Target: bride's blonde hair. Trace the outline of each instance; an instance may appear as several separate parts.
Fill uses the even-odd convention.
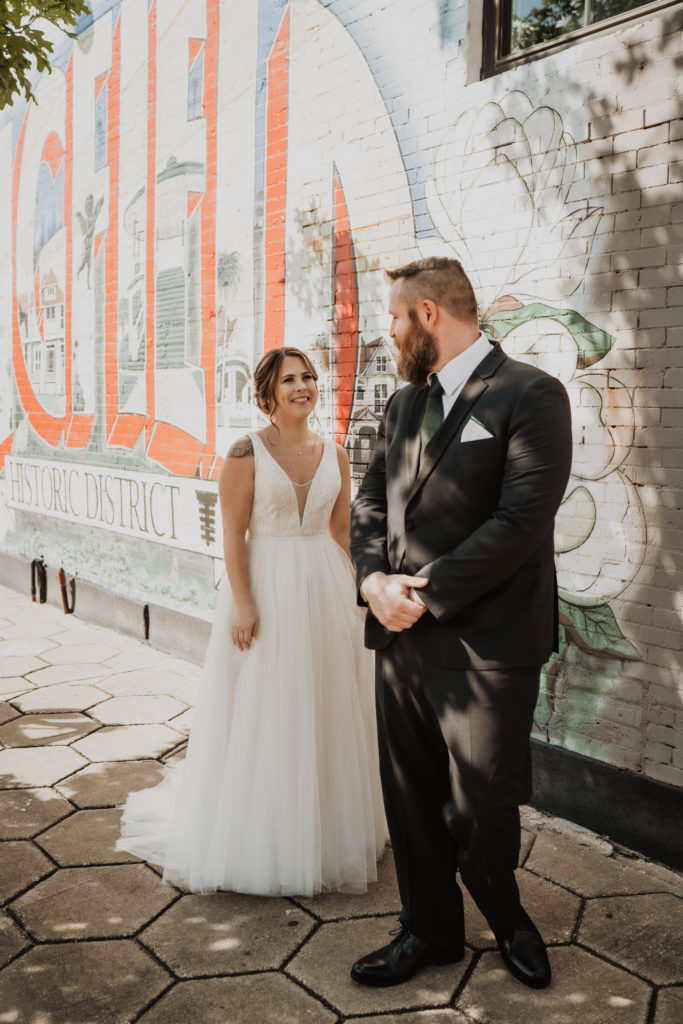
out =
[[[254,398],[259,409],[268,417],[272,416],[276,408],[275,391],[282,362],[287,357],[300,358],[317,383],[318,375],[308,355],[295,347],[284,347],[270,350],[261,359],[253,371],[254,389]]]

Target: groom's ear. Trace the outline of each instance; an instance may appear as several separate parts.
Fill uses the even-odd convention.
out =
[[[432,328],[438,316],[438,305],[431,299],[426,298],[421,300],[418,306],[418,314],[425,327]]]

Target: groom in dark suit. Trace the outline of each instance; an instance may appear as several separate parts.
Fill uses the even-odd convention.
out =
[[[474,291],[458,260],[431,257],[389,272],[391,331],[398,353],[398,372],[410,384],[390,397],[379,428],[376,447],[352,510],[351,546],[361,601],[367,603],[366,644],[376,651],[377,709],[383,791],[402,904],[400,934],[390,944],[354,963],[351,977],[366,985],[392,985],[405,980],[426,964],[455,962],[464,956],[463,902],[456,869],[495,933],[505,965],[521,982],[540,989],[550,981],[550,967],[542,938],[521,905],[515,875],[520,845],[519,807],[531,793],[529,739],[542,665],[557,646],[557,599],[553,539],[554,518],[565,491],[571,464],[571,424],[567,395],[561,382],[532,366],[512,360],[480,331]]]

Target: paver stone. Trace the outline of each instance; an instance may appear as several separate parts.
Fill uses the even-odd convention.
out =
[[[22,931],[4,910],[0,910],[0,968],[4,967],[9,961],[29,945],[29,941],[26,936]]]
[[[55,648],[56,644],[50,638],[41,638],[30,637],[28,638],[17,638],[4,640],[0,641],[0,661],[8,656],[27,656],[40,657],[41,661],[47,660],[42,657],[44,653]]]
[[[389,988],[372,988],[362,986],[352,981],[349,973],[354,960],[390,942],[396,921],[390,918],[367,918],[323,924],[307,942],[286,967],[286,973],[298,979],[311,991],[315,992],[344,1015],[379,1013],[393,1010],[447,1006],[467,969],[471,956],[468,950],[460,962],[450,965],[428,967],[403,984]]]
[[[106,698],[105,692],[90,684],[61,683],[38,687],[13,700],[13,704],[24,713],[39,712],[79,712],[84,711]]]
[[[183,739],[179,733],[165,725],[138,725],[103,727],[92,735],[75,742],[72,746],[90,760],[96,762],[133,760],[152,757],[158,757],[174,748]]]
[[[50,878],[34,887],[12,904],[12,909],[25,928],[39,941],[121,937],[132,935],[176,898],[176,891],[172,887],[164,885],[156,874],[143,864],[124,864],[111,866],[60,869]]]
[[[136,696],[108,698],[91,711],[91,716],[106,725],[162,724],[179,715],[186,709],[186,705],[171,697],[164,695]],[[178,728],[174,723],[173,728]]]
[[[80,808],[95,807],[116,807],[124,803],[129,793],[155,786],[161,781],[163,769],[157,761],[152,760],[103,762],[88,765],[56,786],[58,791]]]
[[[189,734],[192,726],[193,716],[193,708],[187,708],[184,712],[169,720],[169,724],[175,729],[185,735]]]
[[[549,987],[540,991],[528,988],[512,977],[504,966],[497,952],[484,952],[465,988],[456,1000],[455,1006],[483,1024],[527,1024],[531,1021],[555,1024],[645,1024],[650,996],[649,986],[641,980],[577,947],[550,947],[548,952],[554,979]]]
[[[0,839],[26,839],[31,838],[58,821],[69,815],[73,810],[72,804],[48,788],[40,788],[31,790],[0,790]]]
[[[75,866],[132,862],[137,861],[137,857],[115,848],[115,844],[120,834],[121,811],[114,808],[99,808],[90,810],[80,810],[42,834],[36,841],[60,866]]]
[[[654,1020],[654,1024],[679,1024],[683,1018],[683,986],[679,986],[660,990],[657,995],[656,1009]]]
[[[433,1010],[420,1010],[407,1014],[395,1014],[367,1017],[355,1017],[346,1019],[346,1024],[472,1024],[465,1016],[453,1009],[435,1009]]]
[[[0,702],[0,726],[19,716],[19,712],[8,703],[4,702]]]
[[[43,661],[42,655],[46,652],[56,647],[55,642],[48,638],[41,638],[30,637],[24,638],[2,639],[0,642],[0,660],[8,656],[28,656],[39,657]]]
[[[10,701],[16,697],[34,688],[34,684],[21,677],[14,676],[8,677],[0,677],[0,696],[3,700]]]
[[[45,667],[45,662],[39,658],[31,655],[10,655],[2,658],[0,662],[0,677],[7,677],[24,676],[31,672]]]
[[[80,644],[68,642],[56,647],[46,654],[44,660],[53,665],[66,664],[90,663],[92,664],[104,662],[122,652],[121,648],[105,643],[84,643]]]
[[[109,677],[103,687],[113,696],[166,695],[178,698],[186,703],[190,703],[184,696],[188,690],[188,681],[183,675],[158,667],[150,667],[116,674]]]
[[[54,714],[43,714],[25,715],[0,727],[0,743],[8,748],[43,747],[53,745],[70,745],[73,741],[86,736],[100,727],[87,716],[76,713],[56,713]]]
[[[46,747],[14,748],[0,751],[0,789],[21,788],[29,788],[49,786],[65,778],[86,764],[86,759],[70,747],[56,746]]]
[[[293,906],[286,899],[267,899],[242,894],[222,892],[211,895],[188,895],[181,898],[145,930],[139,938],[179,977],[192,977],[198,975],[224,975],[278,968],[314,928],[315,922],[305,911]]]
[[[133,941],[104,941],[100,942],[70,943],[35,947],[9,965],[0,975],[0,1019],[28,1024],[129,1024],[143,1008],[158,996],[172,981],[162,967]]]
[[[658,984],[674,983],[683,980],[683,901],[672,894],[657,893],[648,895],[603,898],[590,901],[584,912],[579,932],[579,941],[629,970]]]
[[[519,869],[516,874],[523,905],[539,929],[546,943],[551,944],[570,941],[580,907],[581,902],[579,898],[558,886],[534,875],[524,869]],[[477,949],[496,949],[498,944],[488,923],[474,902],[466,888],[462,886],[464,898],[465,912],[466,941]]]
[[[0,903],[4,903],[32,884],[37,882],[54,870],[54,866],[32,842],[26,841],[9,841],[0,843]]]
[[[28,678],[37,686],[42,686],[63,683],[71,683],[83,680],[99,680],[111,674],[111,670],[105,664],[91,663],[68,663],[66,664],[44,666],[40,670],[31,672]]]
[[[571,837],[554,833],[541,833],[537,837],[524,868],[584,896],[605,896],[653,891],[654,885],[651,877],[599,852],[594,845],[584,841],[581,835]]]
[[[382,914],[399,914],[401,907],[401,902],[399,897],[392,850],[387,846],[382,858],[377,867],[378,875],[377,882],[369,884],[367,893],[358,894],[333,892],[319,894],[313,897],[297,897],[296,901],[324,921]]]
[[[140,1024],[186,1024],[190,1021],[197,1021],[203,1024],[335,1024],[337,1017],[291,981],[278,974],[269,973],[233,978],[212,978],[178,983],[140,1018]]]

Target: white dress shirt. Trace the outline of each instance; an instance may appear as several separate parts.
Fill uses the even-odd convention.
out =
[[[477,340],[438,371],[437,376],[444,390],[442,397],[444,420],[450,411],[472,373],[494,347],[484,333],[481,331]],[[432,373],[427,380],[431,383]]]

